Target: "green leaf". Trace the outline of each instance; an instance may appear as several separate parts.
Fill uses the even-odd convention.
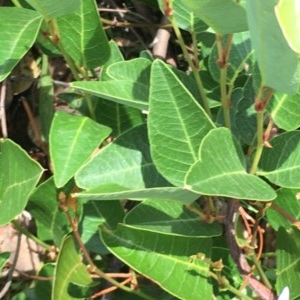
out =
[[[27,210],[31,213],[35,220],[37,226],[38,236],[40,240],[47,241],[54,241],[54,244],[58,247],[60,247],[62,239],[66,234],[70,232],[70,226],[66,217],[63,211],[59,208],[57,191],[54,182],[53,177],[44,182],[40,185],[38,187],[30,197],[28,203]]]
[[[247,13],[252,45],[257,58],[262,78],[262,84],[270,87],[280,92],[291,94],[295,93],[298,89],[299,84],[298,79],[298,56],[288,45],[282,33],[275,15],[274,7],[278,0],[261,1],[257,0],[253,1],[247,1]],[[284,59],[277,59],[280,57],[284,57]]]
[[[293,131],[281,134],[269,141],[272,147],[273,148],[264,148],[257,173],[257,175],[265,177],[273,183],[282,187],[291,188],[296,188],[300,187],[300,158],[299,154],[300,148],[300,131]]]
[[[99,17],[98,8],[94,0],[86,0],[84,1],[80,1],[80,4],[76,10],[71,14],[58,18],[57,21],[61,45],[67,53],[79,67],[83,67],[87,69],[92,69],[103,65],[108,59],[110,54],[110,50],[107,38]]]
[[[286,213],[295,220],[300,220],[300,203],[299,198],[300,194],[299,193],[300,191],[295,189],[290,189],[282,188],[277,191],[277,198],[273,201],[271,206],[266,212],[267,217],[268,221],[275,230],[278,230],[280,226],[286,229],[290,229],[292,225],[292,220],[287,218]],[[278,213],[280,209],[284,214]]]
[[[112,131],[107,127],[99,124],[86,117],[68,114],[64,112],[57,112],[54,117],[50,133],[50,153],[52,160],[54,175],[54,180],[57,187],[61,187],[67,183],[74,175],[79,168],[89,159],[92,154],[108,135]]]
[[[236,2],[231,0],[207,0],[203,1],[185,0],[184,2],[186,6],[190,8],[190,11],[194,12],[195,16],[201,19],[208,25],[217,33],[222,35],[232,33],[246,31],[248,28],[246,18],[246,13],[243,7]]]
[[[1,252],[0,255],[0,270],[2,274],[2,270],[6,264],[9,260],[10,254],[10,252]]]
[[[85,245],[88,250],[95,253],[107,254],[107,250],[100,239],[99,234],[99,226],[105,223],[110,228],[114,230],[118,223],[122,222],[125,214],[124,212],[124,208],[119,201],[90,201],[83,205],[83,216],[79,228],[81,238]]]
[[[120,224],[117,231],[111,231],[102,227],[101,234],[103,240],[111,252],[116,256],[138,272],[143,274],[147,277],[156,282],[164,289],[173,295],[181,299],[194,299],[195,295],[201,299],[212,299],[212,287],[210,282],[209,267],[204,261],[199,259],[191,260],[190,256],[195,255],[200,252],[209,257],[211,249],[211,238],[195,238],[163,234],[132,228],[128,226]]]
[[[203,140],[199,149],[199,159],[190,169],[186,177],[186,188],[198,193],[206,195],[210,195],[230,197],[242,199],[248,199],[262,201],[267,201],[275,198],[276,194],[270,186],[256,176],[248,174],[245,169],[245,162],[243,153],[241,148],[231,134],[230,130],[226,128],[218,128],[210,131]]]
[[[80,2],[80,0],[72,0],[71,2],[68,0],[50,0],[52,1],[46,0],[25,0],[26,2],[32,6],[32,7],[46,18],[51,19],[70,14],[74,12],[79,6]]]
[[[207,29],[208,26],[198,17],[194,14],[193,10],[190,10],[190,9],[186,3],[186,1],[175,1],[171,4],[173,4],[174,16],[177,23],[180,28],[188,31],[196,33],[201,32]]]
[[[197,194],[182,188],[178,187],[167,186],[150,188],[127,188],[113,183],[99,186],[77,194],[75,194],[76,196],[84,199],[103,200],[116,200],[121,199],[142,200],[146,198],[170,199],[179,201],[185,204],[190,204],[196,200],[200,196]]]
[[[170,181],[173,185],[183,186],[184,177],[189,168],[197,159],[197,152],[201,141],[208,131],[215,127],[202,108],[193,97],[178,78],[167,65],[158,60],[153,63],[151,74],[150,103],[148,120],[149,124],[149,136],[151,148],[151,154],[156,166],[160,173]]]
[[[141,125],[125,132],[110,144],[104,148],[84,166],[78,171],[75,177],[76,182],[79,187],[85,189],[90,189],[112,184],[121,186],[130,190],[141,189],[160,186],[170,186],[170,184],[165,181],[156,170],[151,158],[147,133],[147,128],[145,125]]]
[[[92,81],[86,82],[82,81],[72,82],[70,86],[78,90],[89,93],[96,96],[118,103],[123,104],[140,109],[148,110],[149,86],[130,80],[111,80],[109,81],[98,82]]]
[[[298,229],[292,228],[287,231],[282,228],[280,228],[278,232],[277,239],[276,260],[277,264],[276,275],[277,275],[276,288],[278,294],[282,291],[285,286],[289,287],[290,293],[290,299],[299,299],[300,295],[299,275],[300,263],[300,233]]]
[[[300,12],[299,7],[300,3],[299,0],[280,0],[275,7],[275,11],[277,19],[282,30],[283,34],[291,49],[299,54],[300,52],[300,39],[299,41],[300,25],[299,20],[300,16]]]
[[[8,223],[16,216],[23,211],[27,203],[30,194],[38,182],[43,172],[42,167],[37,162],[30,158],[26,152],[19,146],[7,138],[6,140],[1,139],[0,142],[1,149],[0,162],[0,209],[3,213],[0,214],[0,226]]]
[[[275,93],[274,96],[267,106],[267,108],[271,115],[274,122],[278,127],[288,131],[294,130],[300,127],[300,117],[299,119],[300,111],[300,103],[299,99],[300,93],[299,89],[295,95],[290,95],[278,93]]]
[[[31,47],[36,39],[40,27],[42,22],[42,16],[38,13],[34,11],[26,9],[13,7],[0,7],[0,25],[1,29],[0,34],[1,45],[0,50],[0,82],[4,80],[9,75],[12,70]]]
[[[70,296],[68,290],[70,283],[75,283],[79,285],[87,286],[91,284],[92,280],[86,266],[82,262],[81,257],[75,247],[74,241],[72,236],[67,236],[64,240],[59,254],[55,270],[54,277],[52,297],[52,300],[63,299],[65,300],[78,299]]]
[[[39,83],[39,117],[41,121],[41,127],[44,138],[48,143],[50,129],[53,117],[54,117],[54,94],[53,81],[49,72],[49,67],[48,58],[44,55],[42,59],[42,68]]]
[[[136,228],[159,233],[163,233],[173,235],[177,235],[189,237],[210,237],[218,235],[221,235],[222,231],[221,225],[216,223],[210,224],[200,220],[199,216],[187,209],[186,206],[179,202],[170,200],[155,199],[151,198],[144,201],[140,204],[136,206],[126,215],[125,222],[126,224]]]

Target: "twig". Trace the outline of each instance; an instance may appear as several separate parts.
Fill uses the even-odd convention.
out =
[[[276,298],[272,291],[255,278],[251,273],[252,270],[238,245],[236,241],[234,224],[233,220],[236,213],[238,212],[239,204],[238,200],[232,199],[228,199],[227,211],[225,220],[226,220],[225,224],[226,228],[226,237],[231,254],[243,278],[247,280],[247,284],[259,297],[259,299],[266,300],[275,300]]]
[[[6,81],[5,79],[2,83],[1,87],[0,104],[0,114],[1,124],[2,136],[5,138],[9,137],[8,136],[7,126],[6,121],[5,107],[6,89]]]

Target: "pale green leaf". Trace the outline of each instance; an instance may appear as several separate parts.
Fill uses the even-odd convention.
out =
[[[0,142],[1,151],[0,162],[0,211],[3,211],[0,215],[0,226],[10,222],[15,217],[24,210],[30,195],[37,184],[43,172],[42,168],[38,163],[28,156],[28,154],[19,146],[12,141],[8,139],[5,140],[1,139]]]
[[[195,295],[201,299],[212,299],[212,287],[210,282],[209,267],[203,260],[190,258],[200,252],[209,258],[211,249],[211,238],[199,238],[178,236],[162,234],[133,228],[127,225],[120,225],[116,231],[111,231],[106,228],[102,228],[101,234],[104,242],[110,251],[116,256],[135,270],[156,282],[164,289],[173,295],[181,299],[194,299]]]
[[[61,248],[59,254],[55,269],[52,296],[52,300],[62,299],[66,300],[79,299],[85,299],[83,298],[76,298],[69,295],[68,290],[70,284],[75,283],[83,286],[87,286],[91,284],[92,280],[90,275],[87,270],[87,266],[82,263],[82,259],[77,250],[72,236],[67,236],[64,240]]]
[[[221,35],[226,34],[244,31],[248,29],[246,17],[246,13],[243,7],[236,2],[231,0],[206,0],[204,1],[184,0],[185,5],[194,13],[194,15],[202,20],[208,25],[216,32]]]
[[[0,82],[5,79],[20,60],[32,46],[35,41],[42,22],[42,16],[38,13],[34,11],[26,9],[13,7],[0,7],[0,25],[1,29],[0,34],[1,45],[0,50]]]
[[[100,144],[111,132],[110,128],[99,124],[86,117],[77,115],[73,115],[63,112],[57,112],[54,117],[50,133],[50,153],[52,160],[54,175],[54,180],[57,187],[61,187],[69,181],[80,167],[87,161]]]
[[[275,12],[280,26],[287,41],[289,45],[295,52],[300,53],[300,41],[299,37],[300,31],[300,0],[280,0],[275,7]]]
[[[260,1],[262,0],[247,0],[247,11],[248,21],[251,37],[251,42],[257,58],[262,78],[262,84],[270,87],[280,92],[292,94],[298,90],[298,56],[288,45],[282,33],[275,15],[274,7],[278,0]],[[284,59],[279,59],[280,57],[284,57]]]
[[[94,0],[85,0],[80,2],[80,4],[76,10],[71,14],[58,18],[57,21],[61,45],[67,53],[79,67],[83,67],[87,69],[92,69],[103,65],[109,57],[110,53],[110,50],[107,37],[101,23],[99,16],[98,8]]]
[[[140,109],[148,110],[149,86],[130,80],[112,80],[108,81],[98,82],[93,81],[85,82],[81,81],[70,83],[71,87],[81,91],[86,92],[91,94],[114,102],[131,106]]]
[[[61,16],[70,14],[74,12],[79,6],[80,4],[80,0],[71,0],[73,1],[65,0],[50,0],[52,1],[46,0],[25,0],[25,1],[46,18],[51,19],[53,19]]]
[[[300,127],[300,103],[299,99],[300,95],[300,91],[297,91],[297,93],[293,95],[289,95],[280,93],[275,93],[274,96],[267,106],[267,108],[271,115],[274,122],[278,127],[288,131],[294,130]]]
[[[76,196],[84,199],[103,200],[116,200],[121,199],[142,200],[146,198],[154,197],[161,199],[170,199],[179,201],[185,204],[190,204],[196,200],[199,196],[199,195],[188,190],[179,187],[165,186],[161,187],[145,188],[136,188],[138,187],[127,188],[113,183],[111,184],[106,184],[93,188],[81,193],[75,194]]]
[[[158,170],[164,176],[174,185],[183,186],[184,177],[189,168],[197,159],[197,152],[202,139],[214,126],[202,108],[193,97],[178,78],[167,65],[158,60],[153,63],[151,73],[150,102],[148,122],[149,120],[149,136],[151,148],[151,154]]]
[[[272,148],[264,148],[260,162],[258,171],[257,175],[265,177],[273,183],[282,187],[291,188],[300,188],[300,131],[291,131],[279,135],[271,140],[270,141]]]
[[[286,286],[289,287],[290,293],[290,298],[288,299],[294,300],[299,299],[300,295],[299,275],[300,265],[300,233],[298,229],[292,228],[287,231],[281,227],[278,232],[277,239],[276,259],[277,265],[276,273],[277,277],[276,284],[276,289],[279,294]]]
[[[153,199],[147,199],[132,209],[126,216],[125,223],[133,227],[155,232],[190,237],[210,237],[218,235],[221,235],[222,231],[220,224],[216,223],[209,224],[199,219],[199,216],[189,210],[186,206],[179,202],[170,200],[166,200],[151,198]]]
[[[271,206],[266,212],[267,217],[270,224],[276,231],[279,227],[283,227],[286,229],[290,229],[292,225],[295,221],[300,219],[300,203],[299,199],[300,197],[300,193],[299,195],[300,190],[296,189],[290,189],[282,188],[277,191],[277,198],[273,201]],[[287,213],[291,217],[287,219]]]
[[[275,198],[276,194],[270,186],[256,176],[248,174],[245,169],[245,162],[243,153],[241,148],[231,134],[230,130],[225,128],[218,128],[210,131],[202,141],[199,151],[199,159],[190,169],[186,177],[186,188],[201,194],[230,197],[242,199],[249,199],[261,201],[267,201]]]

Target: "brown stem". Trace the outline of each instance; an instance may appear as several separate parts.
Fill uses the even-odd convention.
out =
[[[225,227],[226,227],[226,237],[229,247],[230,252],[243,278],[247,280],[247,284],[259,297],[259,299],[266,300],[275,300],[276,298],[272,291],[264,285],[251,274],[252,272],[251,268],[248,263],[246,259],[238,245],[235,238],[236,234],[235,232],[233,219],[239,208],[239,201],[235,199],[228,199]]]

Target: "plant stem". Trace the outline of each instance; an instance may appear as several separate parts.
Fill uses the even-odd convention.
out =
[[[271,290],[272,290],[272,286],[269,281],[264,272],[261,266],[261,263],[260,262],[256,257],[254,253],[251,257],[251,258],[253,261],[255,266],[261,277],[262,282]]]
[[[204,109],[210,118],[212,119],[212,116],[208,101],[199,72],[198,67],[199,66],[196,67],[194,62],[192,60],[185,46],[185,44],[179,28],[175,19],[173,15],[172,14],[169,18],[172,25],[174,31],[177,37],[185,58],[189,65],[192,70],[193,75],[199,92],[203,103]]]
[[[11,222],[16,229],[16,230],[25,235],[32,240],[37,244],[40,245],[48,251],[53,251],[53,246],[51,246],[45,243],[39,239],[34,235],[31,233],[25,228],[19,224],[16,220],[12,220]]]

